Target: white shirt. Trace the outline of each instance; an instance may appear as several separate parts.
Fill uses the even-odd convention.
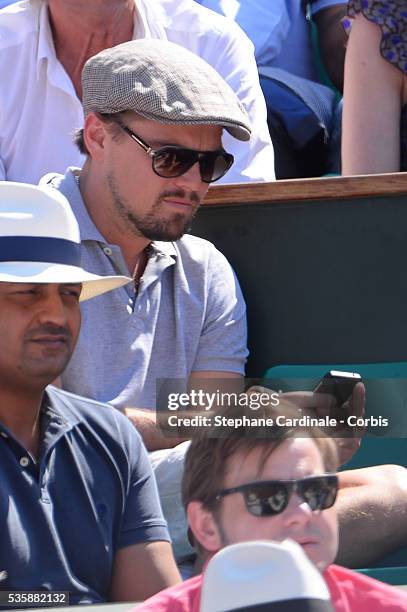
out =
[[[268,66],[283,69],[303,78],[319,81],[315,64],[309,24],[306,18],[305,2],[301,0],[196,0],[202,5],[236,21],[244,30],[255,46],[256,61],[259,66]],[[314,0],[311,7],[311,14],[314,15],[324,9],[332,6],[344,4],[346,0]]]
[[[49,21],[46,2],[30,2],[26,0],[11,5],[0,11],[0,70],[2,85],[0,89],[0,179],[36,183],[47,172],[64,172],[69,165],[82,166],[84,159],[72,141],[72,130],[83,126],[84,118],[81,103],[67,74],[56,57]],[[204,59],[222,75],[236,93],[249,114],[253,135],[248,143],[238,141],[226,133],[222,136],[224,148],[235,155],[235,164],[221,182],[274,180],[274,158],[266,120],[266,107],[259,83],[252,43],[235,23],[200,6],[191,0],[136,0],[136,9],[134,37],[165,39],[184,46]]]

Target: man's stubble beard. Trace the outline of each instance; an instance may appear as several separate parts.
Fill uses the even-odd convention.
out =
[[[196,213],[200,205],[200,200],[197,192],[192,192],[190,196],[191,206],[192,211],[190,215],[185,215],[181,213],[174,213],[170,220],[166,219],[160,219],[160,212],[165,206],[163,199],[168,197],[185,198],[185,192],[182,190],[176,190],[163,192],[156,200],[152,206],[151,210],[143,215],[138,215],[136,211],[130,209],[126,204],[120,194],[116,179],[111,172],[106,177],[106,181],[110,191],[112,201],[114,205],[115,212],[123,223],[126,230],[131,232],[137,237],[143,237],[152,241],[174,241],[178,240],[189,230]]]

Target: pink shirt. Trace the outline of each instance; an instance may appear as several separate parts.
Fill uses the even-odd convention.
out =
[[[330,591],[332,603],[336,612],[392,612],[407,611],[407,592],[345,568],[332,565],[324,572],[324,577]],[[137,607],[137,612],[199,612],[202,574],[182,583],[164,590]]]

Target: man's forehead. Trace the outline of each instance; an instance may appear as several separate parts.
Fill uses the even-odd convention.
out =
[[[228,458],[225,473],[225,479],[228,480],[231,478],[241,477],[248,481],[252,480],[256,480],[260,478],[264,470],[265,464],[269,458],[276,450],[276,444],[271,440],[264,443],[259,443],[258,445],[243,447],[235,452]]]
[[[148,144],[178,144],[187,146],[189,142],[193,140],[198,146],[200,142],[212,141],[217,146],[221,145],[222,129],[219,125],[181,125],[167,124],[142,118],[131,113],[128,113],[128,118],[125,120],[129,127],[135,131],[140,131],[140,134],[149,140]]]
[[[33,287],[42,288],[53,286],[57,287],[62,286],[71,286],[80,287],[82,283],[44,283],[22,282],[8,282],[0,281],[0,290],[6,291],[12,289],[16,289],[21,288],[21,289]]]
[[[271,440],[253,447],[239,450],[228,459],[225,474],[225,480],[228,486],[235,486],[230,484],[231,479],[240,481],[237,484],[263,479],[285,479],[290,477],[289,473],[293,467],[304,467],[308,470],[324,471],[324,461],[320,449],[312,438],[288,437],[277,444]]]

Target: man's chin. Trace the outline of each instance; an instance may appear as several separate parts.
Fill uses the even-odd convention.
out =
[[[178,213],[169,216],[167,219],[162,219],[158,222],[149,224],[145,226],[139,226],[139,229],[144,237],[150,240],[155,241],[172,242],[180,239],[189,231],[198,208],[197,206],[193,211],[187,215]]]
[[[45,386],[52,383],[55,380],[63,373],[69,361],[70,355],[69,357],[63,356],[49,360],[45,360],[41,363],[31,363],[26,369],[26,377],[32,381]]]
[[[157,230],[143,233],[144,237],[150,240],[155,241],[170,242],[174,242],[179,240],[189,231],[191,223],[189,223],[180,227],[164,228]]]
[[[308,544],[301,544],[304,551],[309,559],[317,568],[321,573],[325,570],[328,564],[323,557],[321,549],[321,543],[310,543]]]

